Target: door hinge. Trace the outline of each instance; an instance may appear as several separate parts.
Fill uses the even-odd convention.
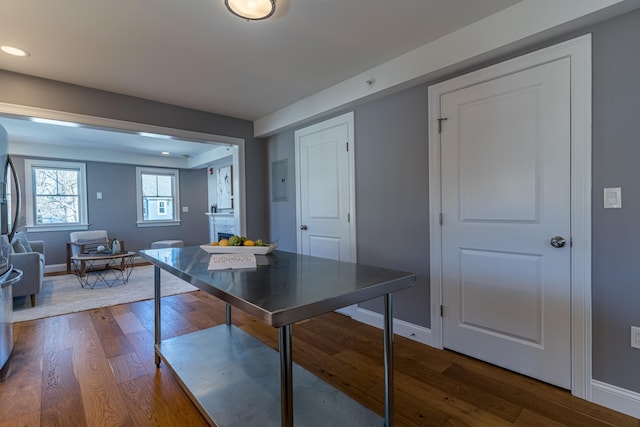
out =
[[[348,213],[347,216],[347,222],[351,223],[350,222],[350,213]]]
[[[346,142],[346,150],[348,153],[349,149],[349,144],[350,143]]]
[[[438,121],[438,133],[441,133],[442,131],[442,122],[448,120],[448,118],[444,118],[442,117],[437,119]]]
[[[444,309],[443,305],[440,305],[440,317],[444,317]]]
[[[439,216],[439,225],[443,225],[443,213],[440,213]]]

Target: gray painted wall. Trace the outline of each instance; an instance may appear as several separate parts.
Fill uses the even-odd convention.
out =
[[[638,165],[640,146],[640,9],[610,20],[529,48],[520,54],[591,32],[593,39],[593,226],[592,286],[593,304],[593,379],[640,393],[640,350],[630,348],[630,326],[640,326],[640,225],[640,176]],[[396,318],[429,327],[429,285],[427,280],[429,257],[428,247],[429,225],[428,220],[427,89],[429,82],[353,108],[355,114],[358,257],[360,262],[403,269],[419,273],[420,280],[413,290],[399,293],[394,297]],[[295,251],[295,201],[271,203],[271,233],[280,238],[280,247]],[[294,162],[293,130],[269,137],[269,162],[287,158],[291,166]],[[623,187],[623,210],[603,209],[602,188]],[[366,308],[381,311],[379,301],[362,304]],[[328,116],[300,126],[300,128],[333,117]],[[295,189],[294,175],[291,171],[290,186]]]
[[[180,212],[182,223],[178,226],[137,228],[136,223],[137,218],[136,201],[136,166],[110,163],[86,162],[88,201],[88,221],[92,230],[107,229],[110,238],[117,238],[125,242],[125,249],[136,252],[150,247],[150,243],[157,240],[174,239],[183,240],[186,245],[198,245],[208,242],[208,219],[204,214],[207,210],[207,169],[188,170],[182,168],[179,173],[180,191],[180,206],[189,206],[189,213]],[[69,240],[69,231],[57,232],[28,232],[29,239],[46,241],[47,265],[63,264],[66,260],[66,244]],[[13,159],[21,186],[24,190],[24,157],[15,155]],[[103,192],[103,198],[99,201],[96,196],[97,192]]]
[[[284,251],[297,252],[295,220],[296,221],[295,209],[296,205],[295,182],[295,171],[293,135],[293,130],[270,138],[268,146],[268,156],[269,160],[268,165],[269,173],[268,177],[269,201],[271,201],[271,183],[272,163],[280,160],[287,159],[288,171],[286,179],[288,200],[286,201],[270,202],[269,217],[270,215],[270,236],[273,241],[278,241],[278,249]]]
[[[640,170],[638,166],[640,153],[640,10],[593,27],[593,227],[592,277],[593,317],[593,378],[640,393],[640,349],[630,349],[630,326],[640,326],[640,225]],[[603,209],[603,187],[622,187],[623,209]]]
[[[417,325],[430,327],[429,309],[430,299],[428,282],[429,264],[429,251],[427,111],[427,86],[421,85],[354,108],[355,142],[355,170],[358,262],[418,273],[418,280],[414,287],[397,294],[394,298],[394,311],[395,317]],[[269,137],[269,163],[288,158],[289,172],[289,202],[271,202],[271,236],[279,241],[279,249],[297,251],[296,235],[294,130]],[[381,298],[360,305],[381,313],[383,309]]]
[[[266,145],[262,140],[253,138],[253,124],[248,121],[142,99],[24,75],[0,70],[0,102],[5,103],[107,118],[193,131],[241,138],[245,139],[246,199],[247,234],[268,237],[267,192],[265,180],[266,172]],[[197,211],[201,213],[206,211],[207,195],[206,189],[202,195],[205,209]]]

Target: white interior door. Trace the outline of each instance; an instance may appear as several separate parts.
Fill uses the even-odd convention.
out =
[[[441,136],[442,258],[443,346],[565,388],[571,388],[571,253],[570,240],[571,222],[570,207],[571,173],[570,160],[571,134],[570,59],[564,58],[445,94],[440,97],[440,114],[444,119]],[[563,247],[554,247],[550,240],[555,236],[562,236],[567,242]]]
[[[355,230],[353,170],[353,113],[344,115],[300,130],[295,132],[297,205],[298,251],[303,254],[351,262],[355,262]]]

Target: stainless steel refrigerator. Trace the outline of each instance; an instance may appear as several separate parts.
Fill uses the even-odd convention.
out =
[[[3,368],[12,352],[14,342],[13,333],[13,308],[12,287],[19,284],[22,274],[22,270],[14,269],[10,261],[10,243],[14,235],[19,215],[20,199],[20,190],[17,177],[11,159],[8,154],[8,138],[6,130],[0,125],[0,284],[1,288],[0,295],[0,380],[3,375]],[[13,201],[9,198],[9,193]],[[10,187],[13,183],[14,188]]]

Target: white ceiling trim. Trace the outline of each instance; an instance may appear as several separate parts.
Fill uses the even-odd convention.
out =
[[[412,51],[290,105],[254,121],[254,137],[265,137],[325,114],[333,112],[375,95],[380,96],[403,85],[413,84],[437,77],[439,72],[450,71],[458,64],[462,64],[474,59],[478,61],[488,59],[487,55],[492,52],[496,55],[506,53],[497,49],[509,47],[513,50],[522,46],[517,43],[541,33],[553,30],[614,6],[626,5],[628,10],[638,6],[638,1],[633,0],[550,0],[524,0],[519,3]]]
[[[0,114],[4,114],[28,117],[35,117],[72,122],[84,125],[135,132],[143,131],[153,133],[168,135],[180,139],[204,142],[233,144],[235,145],[245,141],[240,138],[185,130],[129,121],[80,114],[62,111],[46,109],[6,103],[0,103]]]
[[[169,157],[151,156],[135,153],[127,153],[97,148],[88,148],[73,146],[42,144],[22,142],[16,144],[11,142],[9,145],[9,154],[13,156],[34,157],[44,157],[56,159],[60,159],[86,161],[94,161],[120,164],[141,165],[159,167],[187,169],[191,167],[190,166],[187,158],[177,157]]]

